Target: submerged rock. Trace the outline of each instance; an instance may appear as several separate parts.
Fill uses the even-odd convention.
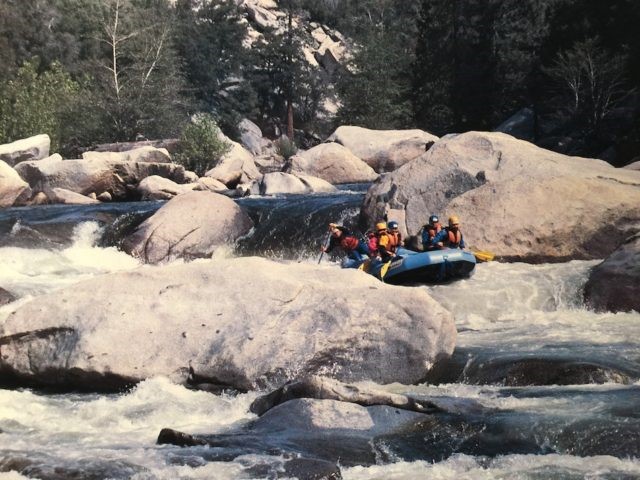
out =
[[[460,380],[466,383],[485,385],[495,384],[509,386],[554,385],[599,384],[611,382],[626,384],[632,382],[628,374],[617,369],[592,362],[582,361],[574,359],[505,357],[507,358],[477,359],[467,364]]]
[[[610,311],[614,312],[635,310],[640,313],[640,234],[628,240],[600,264],[592,269],[584,290],[585,302],[594,309],[601,311]]]
[[[91,388],[101,376],[108,376],[110,387],[124,386],[157,375],[169,376],[179,383],[212,383],[244,390],[267,386],[278,386],[300,376],[321,374],[345,381],[371,380],[382,384],[394,382],[409,384],[422,380],[434,363],[452,353],[456,335],[452,316],[422,289],[388,286],[361,272],[307,264],[283,264],[256,258],[239,258],[230,260],[194,262],[190,264],[140,268],[135,271],[106,275],[47,294],[17,309],[0,328],[2,351],[0,369],[19,383]]]
[[[15,296],[6,290],[1,287],[0,288],[0,306],[13,302],[16,298]]]

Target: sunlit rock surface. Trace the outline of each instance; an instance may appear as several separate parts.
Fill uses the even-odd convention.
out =
[[[46,134],[41,134],[31,137],[15,141],[11,143],[0,145],[0,161],[6,162],[8,165],[13,166],[23,161],[32,160],[39,160],[49,156],[50,146],[50,137]]]
[[[249,232],[253,223],[247,214],[229,198],[213,192],[203,191],[199,192],[191,192],[176,196],[140,225],[136,229],[132,234],[125,239],[122,246],[125,251],[147,263],[159,263],[181,258],[188,259],[210,257],[217,247],[234,242],[237,238]]]
[[[418,129],[406,130],[373,130],[355,126],[340,126],[326,141],[335,142],[345,147],[369,165],[377,172],[387,172],[392,171],[423,154],[429,146],[438,140],[437,136]]]
[[[285,264],[252,257],[157,267],[146,266],[134,271],[103,276],[48,294],[19,308],[1,326],[2,355],[0,365],[4,380],[17,377],[17,383],[103,389],[164,374],[179,382],[209,382],[243,390],[267,386],[276,387],[301,375],[320,374],[345,381],[371,380],[381,384],[396,382],[408,384],[422,380],[436,361],[450,356],[457,336],[452,316],[422,289],[386,285],[363,272],[306,264]]]
[[[332,184],[370,182],[375,180],[378,176],[373,169],[346,148],[336,143],[324,143],[291,157],[292,173],[302,173],[320,178]]]
[[[422,156],[378,180],[367,193],[363,209],[366,219],[371,223],[387,214],[391,218],[403,219],[408,234],[416,234],[432,212],[444,219],[455,212],[460,218],[467,245],[494,252],[503,259],[537,262],[603,258],[617,248],[623,240],[640,229],[640,171],[617,169],[600,160],[570,157],[542,149],[502,133],[470,132],[443,137]]]
[[[634,310],[640,313],[640,235],[636,235],[621,246],[601,263],[593,269],[585,286],[585,297],[586,303],[597,310],[617,312]]]

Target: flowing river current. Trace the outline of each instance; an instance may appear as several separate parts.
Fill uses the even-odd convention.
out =
[[[375,386],[393,392],[472,399],[499,412],[482,425],[483,442],[471,445],[463,428],[446,431],[446,446],[425,439],[404,441],[403,447],[379,444],[380,461],[374,466],[342,466],[342,477],[349,480],[374,479],[640,479],[640,313],[593,313],[582,305],[582,289],[591,268],[599,262],[574,261],[560,264],[480,263],[471,278],[446,285],[407,287],[425,289],[454,314],[458,331],[456,350],[450,362],[442,367],[438,380],[424,384]],[[159,432],[164,426],[193,434],[223,433],[255,419],[248,406],[261,392],[215,395],[178,386],[163,378],[151,378],[120,394],[64,394],[23,389],[0,389],[0,478],[83,479],[219,479],[284,478],[257,474],[256,466],[281,462],[279,456],[244,454],[228,462],[208,462],[200,447],[183,448],[155,443]],[[0,286],[19,298],[0,308],[0,324],[18,306],[45,293],[95,276],[139,268],[139,262],[118,250],[117,243],[123,232],[158,208],[161,202],[80,207],[58,206],[0,210]],[[317,262],[321,241],[330,220],[354,225],[364,193],[358,188],[331,195],[239,199],[256,222],[255,230],[232,249],[217,252],[215,256],[259,255],[285,262]],[[466,237],[472,244],[474,233],[466,231]],[[431,452],[415,452],[429,444]]]

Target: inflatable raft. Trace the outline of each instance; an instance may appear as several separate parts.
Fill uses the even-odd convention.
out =
[[[476,256],[469,251],[457,249],[444,249],[425,252],[417,252],[400,248],[395,258],[386,264],[381,263],[369,265],[369,273],[380,278],[386,283],[395,284],[418,283],[445,283],[450,281],[468,277],[473,274],[476,263]]]

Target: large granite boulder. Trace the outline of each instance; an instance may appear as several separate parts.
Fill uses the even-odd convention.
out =
[[[41,134],[29,138],[23,139],[7,144],[0,145],[0,161],[6,162],[8,165],[13,166],[23,161],[32,160],[39,160],[49,156],[50,144],[50,137],[46,134]]]
[[[30,195],[30,187],[19,175],[16,171],[5,162],[0,160],[0,208],[12,206],[16,200],[24,194]]]
[[[334,192],[338,189],[331,184],[319,178],[301,174],[295,175],[282,172],[273,172],[264,175],[260,181],[256,181],[250,188],[251,193],[263,195],[294,194],[323,193]]]
[[[215,167],[206,172],[204,176],[213,178],[223,183],[229,188],[234,188],[239,184],[250,183],[251,181],[259,179],[262,175],[255,164],[253,155],[240,144],[232,141],[223,136],[220,137],[232,145],[230,151],[223,156]]]
[[[454,348],[456,333],[453,317],[423,289],[389,286],[362,272],[312,264],[279,263],[257,258],[247,257],[162,266],[144,266],[133,271],[102,276],[48,294],[18,308],[0,327],[1,358],[0,379],[26,384],[90,388],[114,388],[157,375],[166,375],[181,383],[192,381],[230,386],[241,390],[280,385],[299,376],[321,374],[345,381],[369,380],[382,384],[397,382],[409,384],[421,381],[436,361],[449,357]],[[184,194],[169,202],[175,202],[194,194]]]
[[[198,184],[193,183],[183,184],[179,184],[166,178],[155,175],[152,175],[141,180],[137,187],[141,200],[168,200],[180,194],[192,191],[198,187]]]
[[[272,142],[263,137],[261,129],[256,124],[245,118],[238,124],[238,128],[241,138],[240,138],[242,146],[246,148],[252,155],[261,155],[265,149],[269,149],[272,145]]]
[[[176,138],[171,138],[169,139],[147,140],[143,140],[131,142],[121,142],[101,144],[95,145],[91,150],[95,152],[121,152],[138,149],[142,147],[150,146],[159,149],[166,149],[171,154],[175,153],[178,151],[180,144],[180,140]]]
[[[76,193],[62,188],[51,188],[44,192],[47,197],[47,203],[58,204],[83,205],[102,203],[95,198]]]
[[[225,184],[213,178],[209,177],[200,177],[196,182],[195,190],[210,191],[218,193],[224,192],[228,190]]]
[[[301,173],[320,178],[332,184],[353,183],[362,183],[374,181],[378,176],[372,168],[347,149],[336,143],[324,143],[291,157],[291,173]]]
[[[103,160],[66,160],[62,161],[52,158],[34,162],[23,162],[15,167],[21,177],[36,191],[46,191],[53,188],[61,188],[85,195],[96,193],[109,192],[113,199],[122,200],[135,196],[136,187],[142,179],[152,175],[157,175],[183,184],[185,178],[185,170],[183,166],[169,163],[158,163]]]
[[[454,213],[460,217],[467,244],[491,251],[506,260],[520,260],[532,262],[603,258],[613,251],[628,236],[640,230],[640,172],[615,168],[600,160],[571,157],[545,150],[502,133],[469,132],[464,134],[444,137],[422,156],[380,179],[368,190],[363,207],[364,217],[370,224],[385,216],[400,221],[404,233],[417,233],[432,212],[444,218]]]
[[[438,137],[422,130],[374,130],[353,126],[340,126],[333,134],[328,137],[327,141],[337,143],[347,148],[356,156],[363,160],[379,173],[392,171],[423,154],[428,147],[438,140]]]
[[[82,154],[83,160],[102,160],[132,162],[171,163],[171,157],[167,149],[163,148],[157,148],[149,145],[119,152],[97,151],[89,151]]]
[[[247,214],[232,200],[222,195],[206,191],[195,191],[176,196],[143,223],[129,236],[124,239],[122,247],[126,252],[148,263],[159,263],[181,258],[188,259],[208,257],[220,246],[234,242],[239,237],[249,232],[254,224]]]
[[[597,310],[618,312],[634,310],[640,313],[640,234],[629,239],[600,264],[594,267],[585,286],[585,300],[588,305]]]
[[[636,170],[640,170],[640,161],[637,161],[633,162],[624,166],[623,168],[627,169]]]

